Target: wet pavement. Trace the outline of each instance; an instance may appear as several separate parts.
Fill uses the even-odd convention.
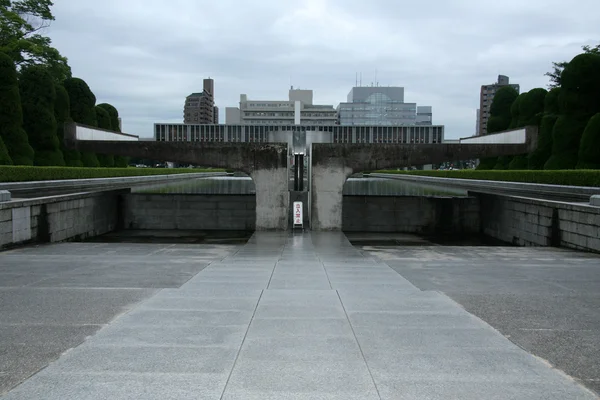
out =
[[[468,302],[456,295],[533,294],[555,293],[558,286],[582,285],[593,292],[596,256],[550,249],[418,247],[389,248],[353,247],[342,233],[312,233],[298,234],[256,233],[246,245],[213,245],[70,243],[21,249],[0,253],[0,355],[0,393],[26,380],[1,397],[5,399],[266,399],[362,399],[596,399],[595,395],[572,378],[512,342],[486,322],[494,301]],[[583,263],[591,268],[567,284],[557,269],[576,267]],[[581,313],[581,320],[594,322],[594,299],[590,294],[588,308],[571,308],[569,314]],[[539,263],[557,268],[530,278],[513,268],[534,269]],[[557,326],[568,322],[550,312],[537,318]],[[22,354],[29,352],[31,363],[24,362]],[[52,343],[52,352],[43,348]]]

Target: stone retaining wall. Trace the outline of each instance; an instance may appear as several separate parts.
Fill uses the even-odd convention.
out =
[[[550,246],[563,247],[581,250],[600,252],[600,207],[576,203],[568,203],[492,194],[486,194],[469,192],[480,200],[481,212],[481,230],[483,234],[500,240],[522,246]]]
[[[246,230],[251,231],[255,229],[256,223],[256,195],[231,195],[139,194],[129,194],[124,197],[124,226],[128,229],[157,230]]]
[[[479,204],[477,198],[404,196],[355,196],[345,195],[343,199],[343,231],[350,232],[383,232],[416,233],[432,235],[473,234],[479,233]]]
[[[128,191],[118,190],[49,197],[0,203],[0,249],[33,242],[56,242],[68,240],[78,240],[103,234],[112,231],[118,227],[120,215],[120,195]]]

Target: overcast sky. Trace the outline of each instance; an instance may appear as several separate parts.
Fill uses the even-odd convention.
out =
[[[86,80],[99,102],[109,102],[119,109],[125,132],[147,137],[153,136],[153,122],[182,122],[184,98],[192,92],[202,90],[202,80],[208,76],[215,80],[216,104],[221,108],[221,123],[225,117],[225,107],[238,105],[240,92],[252,99],[286,100],[289,86],[314,90],[314,103],[338,106],[355,84],[356,72],[362,72],[363,86],[377,80],[380,86],[405,86],[405,101],[433,107],[433,123],[445,125],[447,139],[474,135],[480,85],[493,83],[499,74],[507,75],[525,91],[535,87],[546,87],[548,80],[543,74],[550,70],[552,61],[569,60],[578,53],[583,44],[600,44],[600,0],[425,0],[408,2],[396,0],[113,0],[56,0],[53,10],[56,20],[47,32],[60,52],[68,58],[74,75]]]

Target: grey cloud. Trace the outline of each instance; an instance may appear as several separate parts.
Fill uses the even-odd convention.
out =
[[[447,138],[467,136],[474,133],[480,85],[493,82],[498,74],[506,74],[524,90],[547,85],[544,73],[550,69],[552,61],[568,60],[578,53],[582,44],[594,44],[599,41],[596,20],[600,7],[598,0],[575,0],[567,8],[562,0],[507,0],[500,2],[469,0],[402,2],[395,0],[317,0],[248,2],[237,0],[201,1],[195,0],[106,0],[101,7],[90,0],[59,0],[54,7],[56,20],[48,31],[55,45],[69,59],[75,75],[86,80],[100,102],[111,102],[119,109],[126,131],[143,136],[152,136],[153,122],[181,121],[183,101],[186,95],[201,88],[203,78],[210,76],[215,79],[217,105],[222,108],[237,105],[240,92],[259,99],[286,98],[289,84],[315,90],[316,102],[336,105],[344,99],[355,82],[355,73],[362,72],[364,85],[375,81],[375,70],[380,85],[397,85],[406,87],[406,100],[434,106],[434,123],[445,124]]]

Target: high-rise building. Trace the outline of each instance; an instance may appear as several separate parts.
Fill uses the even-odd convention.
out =
[[[184,123],[189,124],[207,124],[218,123],[218,119],[215,120],[214,93],[214,80],[209,78],[203,80],[203,91],[190,94],[186,99],[184,107]],[[215,115],[218,117],[218,109]]]
[[[290,88],[287,101],[273,100],[249,100],[246,94],[240,94],[240,100],[239,107],[226,107],[226,124],[261,125],[335,125],[337,120],[336,111],[332,105],[317,105],[313,104],[313,90],[303,90]]]
[[[509,86],[514,88],[518,93],[521,87],[517,84],[510,84],[508,76],[499,75],[496,83],[488,85],[482,85],[480,93],[480,107],[478,111],[479,115],[478,120],[479,129],[478,127],[477,135],[487,135],[487,125],[490,115],[490,108],[496,93],[499,89],[505,86]]]
[[[219,122],[219,108],[216,106],[214,106],[213,109],[213,122],[214,124],[218,124]]]
[[[352,88],[347,97],[347,102],[341,103],[338,107],[339,119],[340,125],[369,126],[379,125],[384,126],[402,126],[425,125],[432,125],[432,106],[419,106],[415,103],[404,103],[404,87],[359,86]]]

